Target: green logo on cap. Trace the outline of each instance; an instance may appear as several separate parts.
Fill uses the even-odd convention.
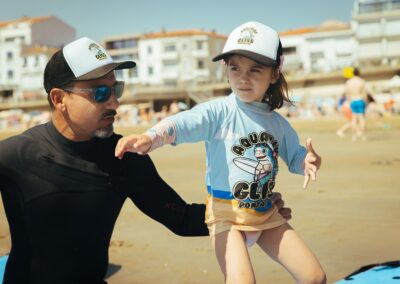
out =
[[[100,46],[94,43],[91,43],[88,49],[95,54],[96,59],[101,60],[103,60],[107,58],[107,56],[103,51]]]
[[[254,41],[254,37],[256,33],[257,35],[257,31],[255,28],[249,27],[245,27],[247,28],[242,29],[240,35],[241,37],[237,40],[238,44],[245,44],[249,45],[253,43]]]

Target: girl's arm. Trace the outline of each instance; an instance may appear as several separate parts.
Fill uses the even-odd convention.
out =
[[[174,144],[176,140],[176,129],[174,124],[171,120],[165,119],[155,125],[145,133],[138,135],[135,134],[124,137],[119,140],[115,149],[115,156],[121,160],[125,152],[131,152],[138,153],[144,155],[166,144]]]

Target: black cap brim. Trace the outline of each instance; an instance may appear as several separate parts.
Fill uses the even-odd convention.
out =
[[[100,78],[106,75],[112,71],[114,70],[127,69],[134,68],[137,64],[133,61],[125,61],[123,62],[117,62],[108,64],[94,70],[90,71],[90,72],[76,78],[76,80],[92,80]]]
[[[221,54],[213,58],[212,61],[216,62],[222,59],[224,59],[233,55],[241,55],[253,60],[262,65],[270,67],[275,67],[279,65],[278,62],[272,59],[253,52],[245,50],[231,50],[231,51],[224,53]]]

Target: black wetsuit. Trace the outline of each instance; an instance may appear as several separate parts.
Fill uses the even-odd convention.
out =
[[[201,204],[188,204],[178,196],[176,192],[161,179],[149,157],[129,153],[121,160],[114,158],[114,148],[120,136],[115,134],[107,139],[96,139],[86,142],[73,142],[65,139],[50,122],[31,129],[23,133],[0,142],[0,186],[4,207],[10,228],[12,245],[4,277],[4,283],[38,283],[42,284],[87,283],[105,283],[104,278],[108,265],[108,247],[115,223],[125,199],[130,198],[139,209],[152,218],[163,224],[178,235],[189,236],[200,236],[209,234],[204,219],[205,206]]]

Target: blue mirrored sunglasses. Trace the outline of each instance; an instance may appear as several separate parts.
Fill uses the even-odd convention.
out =
[[[123,93],[124,87],[124,82],[122,81],[117,81],[112,87],[106,86],[101,86],[90,88],[81,88],[77,87],[63,88],[64,91],[71,92],[81,94],[89,94],[93,96],[93,100],[97,103],[103,103],[109,100],[110,97],[113,93],[117,99],[121,98]]]

